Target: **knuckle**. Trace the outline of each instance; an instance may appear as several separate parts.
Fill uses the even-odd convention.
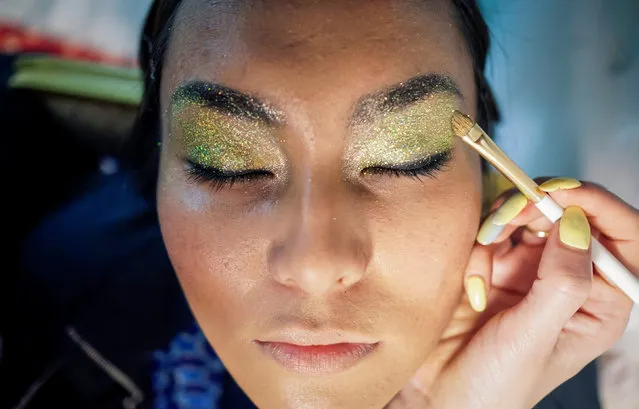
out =
[[[592,288],[592,280],[588,277],[581,275],[575,275],[573,271],[568,270],[566,271],[559,271],[559,274],[554,278],[553,283],[556,291],[565,296],[572,299],[585,301],[588,297]]]

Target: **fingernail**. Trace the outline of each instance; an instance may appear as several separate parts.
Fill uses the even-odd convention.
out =
[[[528,200],[522,193],[518,192],[509,198],[495,211],[494,216],[493,223],[500,225],[506,225],[511,221],[527,206]]]
[[[564,190],[573,189],[581,186],[581,182],[575,179],[571,178],[563,177],[554,178],[542,183],[539,187],[542,191],[549,192],[553,192],[557,190],[563,189]]]
[[[591,235],[591,229],[587,218],[582,209],[576,206],[571,206],[566,208],[560,220],[559,235],[561,242],[570,247],[582,250],[586,250],[590,247]]]
[[[476,238],[477,242],[483,245],[488,245],[494,242],[494,241],[504,229],[506,225],[496,225],[493,220],[495,215],[494,213],[487,217],[481,226],[477,234]]]
[[[486,287],[484,279],[480,276],[475,275],[471,276],[467,279],[466,288],[467,295],[471,306],[475,311],[480,312],[484,311],[486,307],[487,300]]]

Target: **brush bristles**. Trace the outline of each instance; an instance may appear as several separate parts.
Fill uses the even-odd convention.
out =
[[[459,111],[455,110],[452,117],[451,122],[452,129],[455,135],[459,137],[463,137],[467,135],[475,124],[475,122],[468,116],[464,114]]]

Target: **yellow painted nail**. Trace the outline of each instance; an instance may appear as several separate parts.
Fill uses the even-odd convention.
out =
[[[581,182],[572,178],[561,177],[557,178],[553,178],[543,183],[539,186],[542,191],[549,192],[553,192],[561,189],[565,190],[577,188],[581,186]]]
[[[487,300],[487,296],[486,287],[484,279],[480,276],[475,275],[468,278],[466,284],[466,290],[469,301],[471,306],[475,311],[480,312],[484,311],[486,307]]]
[[[590,247],[591,237],[591,232],[590,225],[586,216],[582,209],[576,206],[571,206],[566,208],[560,220],[559,235],[561,242],[570,247],[582,250],[586,250]]]
[[[496,210],[494,214],[493,223],[500,225],[505,225],[512,221],[526,206],[529,200],[522,193],[518,192],[509,198]]]
[[[494,241],[504,229],[506,225],[499,225],[495,224],[493,220],[495,213],[489,215],[481,226],[477,234],[476,238],[477,242],[483,245],[488,245],[494,242]]]

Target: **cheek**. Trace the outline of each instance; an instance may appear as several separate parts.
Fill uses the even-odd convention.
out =
[[[398,304],[395,318],[412,327],[402,333],[422,339],[430,339],[441,332],[448,322],[463,290],[463,277],[467,260],[473,245],[480,216],[480,182],[469,169],[459,168],[419,193],[410,194],[402,202],[376,213],[374,226],[375,262],[384,282],[383,287],[390,291]]]
[[[198,322],[210,328],[207,333],[227,334],[241,323],[249,321],[251,307],[243,301],[245,294],[252,293],[264,269],[262,252],[255,250],[264,246],[264,242],[259,233],[251,229],[252,224],[220,216],[212,210],[210,195],[208,189],[177,182],[173,183],[161,183],[158,197],[158,211],[162,232],[168,253],[191,308]]]

